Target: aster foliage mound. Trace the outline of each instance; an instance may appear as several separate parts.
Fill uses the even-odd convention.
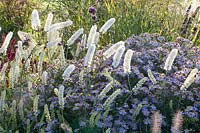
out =
[[[104,67],[109,71],[112,77],[120,83],[118,87],[113,87],[113,91],[120,87],[122,90],[121,94],[115,102],[110,108],[110,113],[108,113],[108,117],[103,117],[97,122],[97,126],[107,128],[111,128],[122,132],[126,131],[139,130],[143,131],[148,130],[151,123],[151,113],[159,109],[163,116],[162,128],[169,131],[171,122],[172,112],[175,113],[179,109],[183,111],[184,117],[184,121],[183,128],[198,131],[199,117],[199,106],[200,108],[199,99],[199,82],[200,56],[200,49],[192,44],[189,40],[179,37],[173,42],[166,42],[164,37],[157,34],[143,34],[139,36],[133,36],[126,40],[126,49],[131,49],[133,52],[131,63],[131,71],[129,74],[125,74],[123,70],[123,58],[118,68],[114,69],[111,67],[112,63],[112,57],[108,58]],[[165,67],[167,59],[173,49],[177,49],[178,53],[175,58],[172,65],[170,70],[165,70]],[[189,85],[184,89],[185,84]],[[140,113],[135,113],[139,110]],[[147,125],[145,130],[144,125]],[[96,111],[98,111],[97,107]]]
[[[71,74],[67,81],[59,77],[59,70],[54,70],[54,74],[49,77],[55,80],[48,80],[51,81],[55,81],[46,86],[42,86],[40,94],[42,95],[40,100],[45,101],[45,96],[48,103],[54,103],[56,109],[62,109],[64,118],[69,122],[75,132],[94,132],[100,130],[110,130],[113,132],[120,132],[139,131],[143,132],[147,131],[151,131],[153,122],[151,118],[156,111],[161,112],[162,123],[160,123],[161,130],[170,132],[173,124],[172,119],[177,111],[180,109],[184,117],[180,120],[184,122],[181,130],[199,131],[198,127],[199,123],[199,111],[200,107],[199,100],[199,75],[200,64],[199,60],[200,49],[192,44],[189,40],[182,38],[178,38],[173,42],[166,42],[165,38],[157,34],[143,34],[139,36],[135,35],[127,39],[121,46],[125,46],[125,51],[120,58],[119,65],[116,67],[112,65],[117,53],[117,49],[113,49],[112,55],[108,57],[104,57],[106,50],[110,48],[110,45],[102,50],[96,50],[92,63],[89,68],[84,65],[84,59],[80,59],[76,61],[70,61],[76,68]],[[174,57],[171,69],[164,70],[170,52],[174,49],[178,50],[176,57]],[[123,62],[127,60],[127,56],[125,59],[126,51],[131,51],[131,57],[130,67],[130,71],[124,71],[124,64],[130,64]],[[62,84],[64,87],[64,106],[61,108],[59,104],[59,88]],[[184,89],[181,89],[187,81],[188,86]],[[51,69],[48,70],[51,74]]]
[[[85,86],[80,87],[80,91],[84,89],[83,98],[85,93],[89,99],[88,103],[92,110],[90,119],[87,126],[87,121],[84,122],[85,126],[98,127],[102,129],[110,129],[113,131],[125,132],[132,131],[150,131],[151,125],[152,124],[151,117],[153,113],[158,110],[162,113],[163,120],[161,129],[169,131],[172,124],[171,120],[174,114],[178,110],[182,110],[184,117],[183,130],[190,130],[198,131],[199,117],[199,71],[189,80],[187,80],[190,76],[192,71],[200,69],[200,55],[200,49],[192,44],[189,40],[179,37],[173,42],[166,42],[164,37],[157,34],[143,34],[139,36],[134,36],[126,40],[126,51],[131,49],[133,52],[131,59],[131,69],[130,73],[125,73],[123,68],[125,52],[120,60],[119,66],[116,68],[112,66],[114,54],[103,61],[101,58],[103,54],[107,49],[97,51],[92,67],[92,71],[84,76],[90,79],[88,82],[84,82]],[[173,62],[170,70],[165,70],[166,61],[170,53],[173,49],[177,49],[178,52]],[[189,81],[187,88],[181,89],[187,81]],[[105,106],[105,102],[109,99],[111,99],[109,105]],[[80,76],[75,78],[73,74],[72,80],[76,81]],[[114,95],[119,88],[121,90],[119,94]],[[75,87],[71,90],[75,90],[79,87]],[[79,100],[78,93],[75,94]],[[113,95],[116,96],[112,99]],[[78,63],[81,70],[80,64]]]

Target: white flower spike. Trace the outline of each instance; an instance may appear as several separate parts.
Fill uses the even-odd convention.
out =
[[[39,14],[37,10],[35,8],[32,13],[32,17],[31,21],[32,29],[37,31],[38,30],[40,29],[41,25],[39,17]]]
[[[120,61],[125,50],[125,46],[124,45],[120,46],[117,50],[117,51],[113,57],[112,67],[113,66],[115,68],[117,68],[120,63]]]
[[[173,63],[178,53],[178,49],[172,49],[170,53],[167,58],[166,62],[165,63],[164,69],[167,71],[171,70]]]
[[[103,34],[114,24],[116,20],[114,19],[116,18],[112,18],[110,19],[100,28],[99,32]]]
[[[75,69],[75,66],[72,64],[70,64],[65,70],[63,74],[62,75],[63,79],[65,80],[69,79],[69,78],[71,74]]]
[[[123,66],[124,68],[124,73],[130,73],[131,71],[131,61],[133,53],[133,50],[129,49],[130,50],[127,50],[126,54],[125,54]]]

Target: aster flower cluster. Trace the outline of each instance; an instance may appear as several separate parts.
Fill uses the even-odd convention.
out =
[[[200,57],[199,56],[200,50],[197,46],[192,47],[188,41],[190,41],[183,38],[178,38],[173,42],[166,42],[164,37],[157,34],[143,34],[139,36],[134,36],[126,40],[126,48],[131,49],[133,52],[131,63],[131,72],[128,79],[127,74],[123,70],[123,60],[120,61],[119,67],[115,68],[112,67],[112,57],[108,58],[103,65],[98,66],[97,74],[96,75],[99,80],[91,79],[93,85],[91,89],[95,88],[96,95],[93,99],[100,94],[101,90],[109,84],[109,76],[106,77],[102,72],[106,69],[110,73],[111,77],[119,82],[121,84],[119,85],[114,84],[109,92],[110,96],[119,87],[122,91],[116,100],[111,106],[109,110],[109,118],[113,118],[109,120],[102,116],[107,109],[102,108],[103,102],[97,99],[97,103],[91,114],[97,111],[102,115],[96,123],[99,128],[110,128],[114,131],[115,129],[124,131],[137,130],[141,128],[137,122],[140,118],[142,124],[150,125],[152,112],[160,109],[164,117],[167,117],[168,112],[175,112],[179,109],[183,110],[183,114],[188,114],[186,108],[191,106],[197,108],[200,106],[198,101],[199,97],[198,85],[199,74],[195,75],[193,80],[188,88],[184,91],[181,88],[193,69],[200,69],[199,61]],[[164,68],[169,54],[172,49],[177,49],[178,51],[170,70],[165,70]],[[140,87],[133,92],[128,85],[130,81],[131,88],[134,88],[138,81],[147,76],[147,81],[143,83]],[[199,111],[192,110],[194,115],[188,115],[184,118],[198,122]],[[140,113],[133,120],[133,115],[138,108]],[[164,127],[169,126],[166,119],[168,118],[164,118],[163,123]],[[96,55],[95,61],[99,62],[97,58],[102,51],[98,51],[98,55]],[[185,126],[186,129],[190,128],[190,124]],[[115,125],[117,120],[122,123]],[[109,95],[106,95],[103,100],[109,97]],[[129,99],[125,98],[130,95],[131,95]],[[140,109],[138,105],[143,105]],[[150,77],[149,71],[151,71],[151,75]],[[98,80],[98,84],[94,82]],[[125,125],[123,128],[123,120]],[[94,68],[97,65],[93,64]],[[130,118],[126,117],[130,116]],[[138,116],[140,116],[138,120]]]
[[[122,56],[118,66],[114,67],[112,66],[114,54],[105,59],[103,55],[104,53],[109,47],[102,50],[97,50],[94,56],[94,60],[90,67],[91,71],[88,72],[84,65],[84,60],[72,61],[69,63],[74,65],[76,68],[71,74],[70,78],[66,81],[64,83],[62,77],[59,78],[59,71],[49,69],[50,74],[53,70],[55,72],[48,77],[58,80],[49,80],[51,83],[46,86],[40,86],[41,101],[40,103],[43,108],[45,100],[54,105],[54,108],[59,108],[59,94],[54,89],[63,85],[65,87],[63,92],[64,102],[63,110],[65,110],[66,119],[79,121],[79,126],[73,130],[77,132],[82,131],[86,128],[110,129],[113,132],[120,132],[120,133],[132,131],[151,131],[152,117],[155,111],[160,111],[162,115],[160,126],[164,129],[170,131],[172,117],[168,114],[175,114],[178,110],[182,110],[183,118],[179,121],[183,121],[183,129],[179,130],[186,130],[190,129],[198,131],[199,115],[200,104],[199,101],[199,73],[195,74],[194,79],[186,89],[181,89],[193,69],[200,70],[199,59],[200,49],[185,42],[190,41],[183,38],[178,38],[173,42],[166,42],[164,37],[157,34],[141,34],[143,35],[130,37],[125,42],[125,48],[132,52],[130,69],[129,73],[125,73],[123,65],[123,59],[125,56],[125,52]],[[177,49],[178,53],[174,59],[173,64],[170,69],[165,70],[166,61],[172,49]]]

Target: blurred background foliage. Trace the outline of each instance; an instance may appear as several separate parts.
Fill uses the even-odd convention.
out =
[[[46,10],[47,14],[50,11],[54,12],[57,18],[63,20],[69,18],[74,22],[74,26],[70,30],[74,31],[81,27],[85,27],[84,28],[88,34],[90,28],[93,23],[96,23],[99,28],[105,21],[112,17],[116,18],[116,22],[113,28],[107,33],[102,37],[100,44],[105,45],[110,42],[111,44],[120,40],[124,40],[129,37],[133,34],[140,34],[146,32],[153,33],[157,32],[165,36],[169,39],[173,39],[177,37],[179,33],[177,33],[179,25],[181,25],[183,17],[183,13],[184,5],[179,2],[181,1],[167,0],[163,0],[159,1],[155,0],[117,0],[119,1],[111,0],[103,0],[105,1],[99,0],[80,0],[72,1],[61,0],[57,1],[53,0],[51,1],[46,1],[46,5],[48,5],[48,10]],[[93,16],[87,11],[90,6],[96,7],[97,11]],[[94,15],[97,17],[96,20],[92,20]],[[66,40],[70,36],[66,35]],[[176,5],[176,8],[172,7]]]
[[[122,40],[125,40],[129,37],[134,34],[149,33],[158,33],[166,37],[170,41],[181,35],[180,28],[184,20],[185,16],[185,12],[187,8],[190,4],[190,0],[150,0],[107,0],[0,0],[0,6],[1,10],[0,19],[0,23],[6,33],[9,31],[16,31],[20,30],[29,31],[31,30],[30,19],[30,15],[33,8],[40,9],[40,19],[45,20],[49,12],[54,13],[54,23],[70,19],[74,22],[73,26],[67,29],[67,32],[62,33],[64,44],[73,33],[75,31],[82,27],[84,28],[86,33],[90,33],[89,32],[91,25],[95,23],[100,28],[108,19],[113,17],[116,18],[116,23],[111,29],[111,30],[101,37],[100,47],[102,46]],[[194,35],[191,30],[192,26],[188,28],[189,34],[187,34],[186,38],[193,39]],[[98,10],[92,14],[88,12],[88,8],[92,6]],[[191,25],[195,25],[197,21],[196,18],[193,24],[192,22]],[[44,21],[41,23],[44,24]]]
[[[32,11],[34,8],[38,8],[38,6],[37,2],[42,2],[39,0],[0,0],[0,25],[2,28],[3,33],[6,34],[10,31],[12,31],[16,34],[17,31],[19,30],[23,30],[27,27],[31,28],[30,23],[30,15]]]

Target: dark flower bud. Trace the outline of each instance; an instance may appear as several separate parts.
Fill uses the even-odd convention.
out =
[[[92,20],[96,21],[97,20],[97,16],[96,15],[92,15]]]
[[[77,43],[81,42],[81,38],[80,37],[76,39],[75,42],[76,43]]]
[[[91,12],[92,14],[96,13],[97,9],[95,7],[91,6],[91,8],[90,6],[88,10],[90,14]]]

